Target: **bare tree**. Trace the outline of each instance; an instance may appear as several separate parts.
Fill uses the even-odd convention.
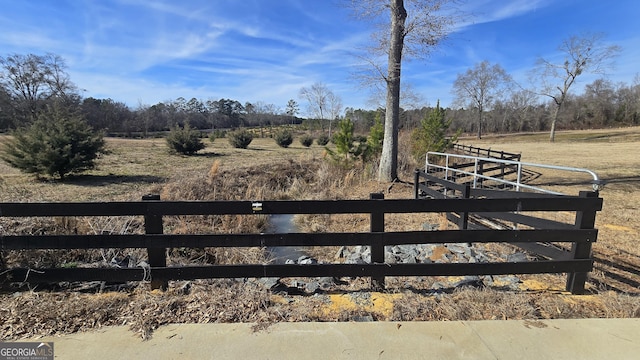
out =
[[[329,136],[331,136],[331,121],[341,113],[342,109],[342,101],[340,97],[335,94],[324,84],[320,82],[315,82],[310,88],[304,87],[300,89],[299,96],[308,102],[308,113],[317,119],[324,120],[329,116]]]
[[[301,88],[299,92],[299,96],[307,101],[308,105],[308,113],[317,119],[324,119],[327,111],[328,103],[328,96],[330,92],[326,85],[320,82],[316,82],[310,87],[305,87]]]
[[[343,105],[342,100],[340,97],[332,92],[330,92],[328,96],[329,124],[329,137],[333,136],[332,135],[332,121],[339,118],[342,112]]]
[[[404,82],[401,84],[400,99],[400,106],[401,110],[412,110],[421,108],[428,105],[428,103],[424,96],[415,89],[411,83]],[[386,88],[382,88],[375,86],[367,102],[367,104],[375,108],[384,108],[386,101]]]
[[[483,115],[485,110],[489,110],[494,101],[504,93],[512,82],[511,78],[499,64],[491,65],[487,60],[475,65],[474,69],[469,69],[463,74],[458,74],[453,86],[453,91],[458,102],[469,103],[476,108],[478,113],[477,122],[477,138],[481,140],[482,134]]]
[[[29,120],[34,120],[38,111],[48,99],[55,97],[68,103],[79,99],[76,86],[72,83],[66,71],[66,65],[60,56],[52,54],[40,55],[30,54],[26,55],[18,54],[13,54],[6,57],[0,57],[0,83],[16,102],[25,118]]]
[[[530,121],[529,113],[531,113],[536,103],[537,95],[533,92],[526,89],[511,92],[511,96],[507,102],[507,108],[510,109],[509,119],[514,122],[514,128],[508,130],[515,131],[525,131],[527,128],[527,121]],[[503,131],[507,130],[505,126],[503,126]]]
[[[554,143],[558,115],[567,97],[567,93],[575,82],[577,77],[585,73],[604,74],[612,65],[613,58],[620,52],[621,48],[616,45],[605,45],[603,42],[604,34],[599,33],[595,34],[574,35],[564,40],[558,49],[564,59],[557,62],[542,58],[538,60],[533,75],[541,82],[539,94],[551,98],[556,106],[552,118],[550,137],[550,141]]]
[[[459,1],[453,0],[351,0],[351,7],[356,16],[379,25],[378,31],[374,34],[375,44],[370,50],[372,56],[387,55],[387,66],[385,70],[374,61],[369,61],[386,84],[386,101],[385,126],[383,146],[378,173],[378,181],[393,181],[397,179],[398,133],[400,118],[400,104],[401,72],[403,55],[416,56],[425,56],[446,37],[456,20],[452,10],[446,8]]]

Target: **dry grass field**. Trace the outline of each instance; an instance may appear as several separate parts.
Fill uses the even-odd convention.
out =
[[[63,289],[25,288],[0,293],[0,339],[12,339],[89,330],[103,326],[127,324],[145,339],[158,326],[174,322],[256,322],[258,329],[277,321],[351,321],[355,319],[392,320],[529,319],[598,317],[640,317],[640,251],[636,243],[640,237],[640,191],[640,128],[559,132],[555,143],[549,144],[546,134],[523,134],[460,139],[464,144],[522,153],[522,161],[589,168],[607,182],[601,193],[605,207],[597,216],[598,241],[594,246],[596,269],[591,274],[588,286],[591,295],[574,296],[563,292],[565,275],[535,275],[524,277],[521,290],[486,288],[462,288],[440,293],[425,291],[433,280],[418,285],[410,279],[390,279],[385,293],[370,292],[368,279],[355,279],[326,293],[311,296],[274,293],[256,281],[215,280],[171,283],[167,292],[150,291],[146,283],[115,288],[69,286]],[[0,202],[81,201],[139,201],[144,194],[159,193],[163,199],[208,200],[245,199],[300,199],[367,198],[371,192],[384,192],[387,198],[411,198],[412,186],[404,183],[386,184],[371,180],[371,169],[363,165],[353,169],[338,169],[326,164],[323,147],[304,148],[296,140],[289,149],[279,148],[272,139],[255,139],[248,149],[234,149],[223,139],[217,139],[198,155],[190,157],[169,155],[163,139],[134,140],[107,139],[109,153],[99,160],[98,168],[88,173],[70,178],[63,183],[37,180],[0,162]],[[115,231],[139,231],[140,220],[129,219],[123,224],[92,223],[87,219],[20,220],[2,219],[0,233],[27,233],[43,229],[55,231]],[[213,219],[173,219],[164,224],[167,231],[187,233],[191,231],[261,231],[267,225],[263,219],[247,221],[229,217]],[[320,216],[299,218],[300,228],[306,231],[367,231],[367,216]],[[61,265],[84,261],[99,261],[105,254],[50,253],[6,254],[6,261]],[[540,171],[542,175],[535,181],[537,185],[571,194],[590,188],[588,177]],[[261,253],[205,252],[169,254],[170,262],[196,261],[207,262],[260,261]],[[399,215],[386,218],[387,230],[418,230],[426,222],[442,222],[442,217]],[[331,261],[334,252],[316,254]],[[412,180],[411,172],[401,174],[403,180]],[[402,168],[411,170],[415,163]]]
[[[460,142],[470,145],[520,153],[524,162],[548,164],[584,168],[594,171],[605,181],[605,185],[599,195],[604,199],[603,210],[597,214],[596,226],[599,230],[598,240],[593,249],[596,260],[596,270],[593,274],[592,283],[606,288],[640,295],[640,251],[638,245],[640,237],[640,127],[622,129],[560,132],[555,143],[550,144],[547,139],[547,134],[533,134],[510,136],[488,136],[480,141],[473,139],[466,139]],[[590,176],[586,174],[539,170],[543,175],[532,184],[569,194],[576,194],[580,190],[589,190]]]

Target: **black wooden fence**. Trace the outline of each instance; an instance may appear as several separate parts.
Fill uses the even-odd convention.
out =
[[[504,160],[521,161],[521,154],[512,153],[504,151],[494,150],[485,148],[475,147],[471,145],[467,145],[456,143],[453,146],[453,150],[464,154],[476,156],[480,157],[495,158]]]
[[[252,201],[163,201],[156,195],[145,196],[141,202],[24,203],[0,203],[0,217],[144,216],[146,234],[101,235],[0,235],[1,251],[43,249],[147,248],[149,267],[123,268],[0,268],[0,285],[13,282],[44,283],[87,281],[125,282],[130,281],[150,281],[153,288],[166,287],[167,281],[209,278],[313,277],[371,277],[373,287],[383,287],[386,276],[432,276],[569,273],[567,289],[573,293],[583,293],[586,275],[592,268],[593,261],[590,256],[591,243],[596,240],[597,232],[593,227],[596,211],[601,210],[602,200],[587,194],[576,197],[533,196],[525,195],[510,198],[384,199],[383,194],[373,194],[366,200]],[[163,217],[181,215],[227,215],[279,214],[370,214],[370,232],[358,233],[199,234],[180,235],[163,233]],[[260,264],[188,266],[166,266],[166,248],[317,246],[350,246],[363,245],[371,247],[371,262],[367,264],[322,264],[300,265]],[[566,256],[531,262],[385,264],[384,247],[403,244],[480,243],[501,242],[505,243],[532,244],[545,241],[572,243],[572,249]],[[465,226],[457,230],[385,232],[385,213],[492,213],[516,216],[523,211],[576,211],[576,226],[522,230],[470,230]]]
[[[597,192],[581,191],[578,196],[533,193],[473,188],[468,183],[462,184],[445,180],[416,169],[414,183],[414,198],[419,199],[458,201],[473,199],[482,200],[517,200],[516,207],[506,211],[493,208],[489,211],[481,210],[477,211],[469,208],[458,211],[452,210],[446,211],[448,220],[457,224],[460,231],[473,230],[467,235],[472,238],[475,231],[506,231],[518,233],[527,232],[534,232],[539,235],[538,240],[521,242],[516,240],[509,243],[547,260],[534,262],[531,264],[571,261],[591,264],[586,271],[576,268],[569,271],[562,271],[568,273],[566,289],[574,294],[583,293],[588,272],[593,269],[592,244],[597,240],[597,231],[594,227],[595,223],[596,213],[602,209],[602,201]],[[555,212],[575,212],[573,224],[552,219]],[[548,215],[539,214],[526,214],[535,211],[544,211]],[[477,220],[487,220],[470,223],[471,214]]]

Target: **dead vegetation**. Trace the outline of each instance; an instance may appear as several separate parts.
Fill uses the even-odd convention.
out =
[[[591,273],[588,288],[592,295],[573,296],[563,292],[564,275],[534,275],[522,277],[527,284],[522,290],[465,287],[438,292],[428,290],[436,278],[390,278],[385,294],[372,293],[367,279],[352,279],[314,296],[270,290],[257,280],[232,279],[171,282],[166,292],[150,291],[146,282],[117,287],[110,284],[62,284],[57,288],[21,288],[0,294],[0,339],[17,339],[84,331],[112,325],[125,325],[145,339],[158,327],[170,323],[254,322],[257,330],[279,321],[355,321],[372,320],[415,321],[448,320],[640,317],[640,254],[636,244],[639,234],[640,179],[637,174],[640,163],[640,128],[612,131],[609,140],[599,131],[597,136],[584,132],[559,133],[555,144],[541,143],[532,136],[486,138],[481,141],[463,140],[467,144],[523,153],[523,161],[584,167],[595,171],[608,182],[601,194],[604,199],[604,210],[598,214],[596,225],[600,232],[594,250],[596,269]],[[0,163],[0,201],[83,201],[138,200],[146,193],[158,193],[166,200],[312,199],[367,198],[372,192],[383,192],[387,198],[406,198],[411,196],[411,186],[403,183],[383,184],[371,180],[371,168],[341,169],[324,161],[321,147],[280,149],[271,139],[256,139],[249,150],[232,149],[224,142],[209,144],[203,155],[192,157],[168,156],[163,141],[108,139],[113,152],[102,158],[98,169],[87,175],[76,177],[65,183],[36,181]],[[142,231],[142,218],[116,218],[0,219],[1,234],[80,233],[134,233]],[[106,249],[91,251],[70,251],[6,252],[4,260],[7,266],[103,266],[127,257],[133,262],[146,258],[142,249]],[[198,217],[166,217],[165,233],[217,232],[260,232],[268,226],[267,218],[258,216],[202,216]],[[169,264],[260,263],[266,260],[262,249],[241,250],[217,249],[172,249],[168,254]],[[296,217],[302,231],[368,231],[368,216],[319,215]],[[387,230],[419,230],[424,223],[438,224],[442,229],[448,226],[442,216],[397,214],[386,217]],[[541,185],[569,193],[588,187],[588,181],[564,178],[545,173],[536,180]],[[313,254],[322,260],[335,261],[336,249],[322,249]],[[405,159],[402,164],[405,179],[411,179],[410,171],[417,165]],[[293,279],[284,279],[285,285],[290,286]]]

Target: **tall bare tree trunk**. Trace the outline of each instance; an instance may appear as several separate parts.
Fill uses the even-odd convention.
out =
[[[556,103],[556,108],[553,115],[552,120],[550,134],[550,142],[554,142],[555,140],[555,132],[557,120],[562,103]]]
[[[556,105],[556,108],[553,114],[550,133],[550,142],[554,142],[555,140],[555,134],[557,121],[559,114],[561,108],[566,98],[566,93],[568,89],[571,84],[569,84],[569,87],[565,81],[565,86],[559,98],[555,98],[555,96],[553,99]]]
[[[482,138],[482,132],[483,114],[483,107],[481,106],[479,106],[478,111],[478,125],[477,138],[480,139]]]
[[[388,74],[386,79],[387,85],[385,127],[382,152],[378,174],[378,181],[390,182],[397,179],[398,132],[400,109],[400,92],[401,66],[403,47],[405,32],[405,21],[407,17],[407,13],[402,0],[391,0],[390,8],[391,14],[391,37],[389,46],[388,63]]]

